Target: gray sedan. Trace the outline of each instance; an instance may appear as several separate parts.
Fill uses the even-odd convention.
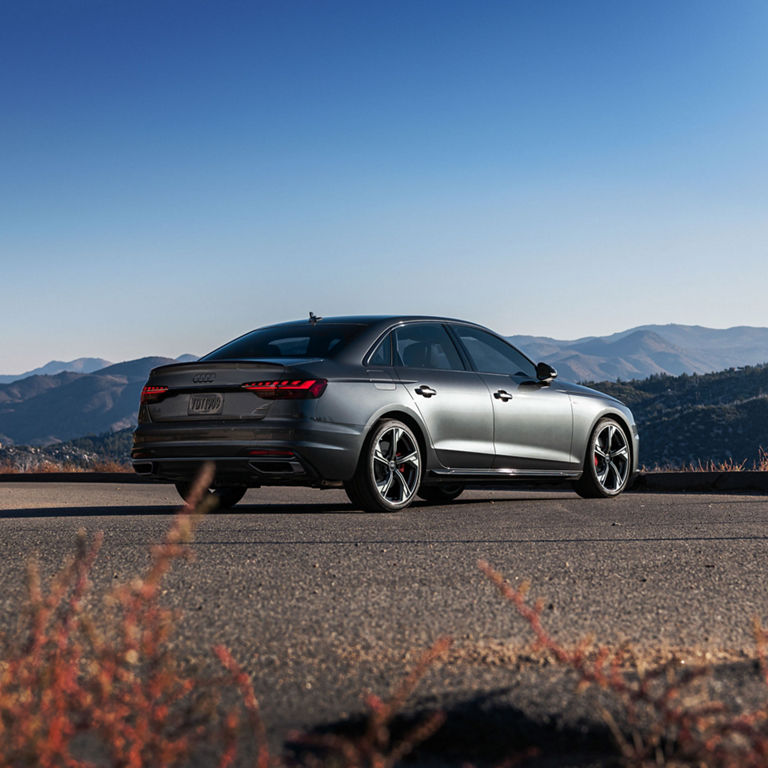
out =
[[[455,319],[415,316],[318,318],[310,313],[310,319],[273,325],[247,333],[194,362],[154,368],[143,391],[132,453],[134,471],[173,483],[184,497],[201,462],[214,461],[217,467],[212,492],[226,508],[238,502],[249,487],[284,484],[344,488],[353,504],[368,511],[395,511],[405,508],[418,496],[432,503],[454,500],[467,485],[569,478],[581,496],[611,498],[626,488],[638,464],[638,431],[630,410],[616,399],[586,387],[556,380],[556,371],[545,363],[535,364],[500,336],[479,325]]]

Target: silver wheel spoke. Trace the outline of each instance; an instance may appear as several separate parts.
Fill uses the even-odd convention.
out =
[[[381,495],[386,498],[387,494],[391,488],[393,481],[393,473],[390,472],[386,478],[384,482],[377,483],[378,489]]]
[[[626,445],[612,453],[613,458],[620,457],[626,460],[630,459],[629,458],[629,453]]]
[[[412,490],[409,486],[402,473],[400,472],[396,472],[392,474],[398,479],[401,490],[401,494],[399,500],[397,501],[401,501],[409,496]]]
[[[374,461],[377,461],[383,464],[388,468],[389,462],[386,457],[382,453],[380,445],[375,448],[374,454]]]
[[[594,450],[596,455],[602,458],[606,458],[607,454],[600,446],[598,441],[595,446]]]
[[[414,451],[411,453],[400,457],[395,460],[398,465],[402,465],[408,463],[412,464],[418,468],[418,455],[416,451]]]
[[[390,459],[392,460],[396,459],[397,455],[397,447],[400,440],[403,434],[403,430],[399,428],[394,428],[391,432],[392,436],[391,445],[391,454]]]

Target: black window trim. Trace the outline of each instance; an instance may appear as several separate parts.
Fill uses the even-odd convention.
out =
[[[393,333],[394,327],[389,327],[379,335],[363,357],[363,366],[376,365],[371,363],[371,358],[379,348],[380,344],[384,342],[388,336],[389,336]],[[385,367],[393,367],[393,345],[390,338],[389,362],[385,364]]]
[[[459,373],[472,372],[471,361],[454,333],[447,322],[439,319],[414,319],[412,320],[399,320],[382,332],[371,346],[363,359],[363,366],[371,365],[370,359],[387,335],[392,335],[390,347],[390,358],[389,367],[395,367],[394,357],[395,351],[394,332],[400,328],[412,325],[441,325],[446,332],[455,349],[464,368],[463,370],[449,369]],[[437,370],[448,370],[446,369],[433,369]]]

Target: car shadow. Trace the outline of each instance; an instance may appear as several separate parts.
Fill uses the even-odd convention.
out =
[[[633,721],[632,708],[616,689],[594,685],[581,691],[576,684],[579,676],[569,667],[540,667],[532,676],[511,673],[514,684],[463,696],[448,694],[417,699],[406,713],[396,714],[387,726],[391,744],[396,744],[418,730],[430,713],[442,712],[443,724],[424,741],[415,743],[408,759],[415,765],[466,765],[485,766],[540,765],[564,767],[620,766],[624,764],[614,728],[630,746],[646,727],[649,736],[653,737],[653,720]],[[763,713],[765,683],[759,659],[753,658],[717,663],[699,670],[704,676],[694,673],[686,684],[680,676],[682,690],[697,697],[709,696],[716,707],[722,707],[726,721],[735,725],[741,711]],[[359,742],[369,727],[368,717],[358,713],[347,719],[324,723],[287,744],[299,757],[320,758],[328,756],[319,742],[330,736],[330,743]],[[523,695],[529,702],[525,710],[514,704],[524,689],[532,690],[533,696]],[[704,720],[692,724],[693,736],[706,734]],[[656,714],[664,716],[663,699],[658,699]],[[636,677],[630,675],[630,688],[636,690]],[[703,678],[709,687],[700,688]]]
[[[241,503],[230,509],[218,509],[207,513],[213,515],[270,515],[281,514],[289,515],[346,514],[366,515],[374,514],[397,515],[406,515],[417,510],[426,510],[440,507],[440,505],[418,500],[401,512],[387,513],[370,513],[353,506],[349,501],[316,503],[298,502],[254,503]],[[26,518],[144,516],[158,516],[171,515],[179,510],[179,506],[162,504],[158,505],[124,505],[65,507],[36,507],[5,510],[0,510],[0,519]],[[467,499],[460,498],[442,506],[446,508],[486,504],[491,502],[518,503],[537,501],[544,501],[551,497],[529,494],[503,498],[496,497]]]
[[[553,718],[534,719],[528,713],[506,701],[515,688],[498,688],[454,702],[449,707],[440,707],[438,702],[418,701],[415,713],[396,715],[388,724],[390,743],[396,744],[408,739],[426,719],[430,711],[440,711],[444,719],[442,726],[426,740],[415,744],[409,758],[414,764],[499,766],[536,764],[559,765],[567,755],[566,765],[618,765],[619,754],[609,727],[598,720],[583,722],[577,726],[560,722]],[[323,737],[356,743],[365,735],[368,721],[361,715],[348,719],[323,725],[287,744],[295,755],[311,760],[330,756],[321,745]]]
[[[142,506],[131,505],[120,506],[105,506],[59,507],[40,507],[0,510],[0,519],[29,518],[79,517],[166,516],[175,514],[181,507],[172,505]],[[277,504],[243,504],[231,509],[213,510],[208,515],[220,516],[246,514],[301,514],[305,515],[324,514],[368,514],[347,503],[325,503],[317,504],[295,503],[279,503]]]

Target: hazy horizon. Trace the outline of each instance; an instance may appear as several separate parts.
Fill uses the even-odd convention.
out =
[[[0,347],[0,372],[25,372],[52,360],[94,356],[131,360],[161,350],[201,354],[254,327],[308,315],[409,313],[454,316],[482,323],[504,334],[572,339],[615,333],[653,321],[721,328],[768,325],[763,296],[768,254],[768,51],[768,3],[750,0],[731,6],[712,0],[639,3],[489,0],[480,4],[441,0],[371,4],[340,0],[211,4],[205,0],[140,0],[130,3],[25,1],[0,4],[3,163],[0,178],[0,316],[7,331]]]
[[[146,351],[134,358],[84,354],[75,356],[70,359],[56,358],[40,362],[28,368],[18,371],[8,371],[0,370],[0,376],[13,376],[41,368],[52,363],[66,363],[85,358],[98,358],[110,361],[109,365],[117,364],[146,357],[165,357],[175,360],[186,355],[192,355],[199,358],[213,349],[207,349],[197,352],[188,350],[174,354],[159,354],[154,350]],[[571,343],[592,338],[603,338],[618,333],[624,333],[648,326],[680,326],[692,328],[703,328],[707,330],[732,330],[738,328],[747,328],[768,331],[768,326],[758,326],[738,325],[721,328],[680,323],[641,323],[640,325],[622,329],[608,334],[592,334],[571,338],[561,338],[553,337],[542,334],[529,334],[507,333],[494,329],[506,337],[521,336],[531,336],[549,339],[564,343]]]

